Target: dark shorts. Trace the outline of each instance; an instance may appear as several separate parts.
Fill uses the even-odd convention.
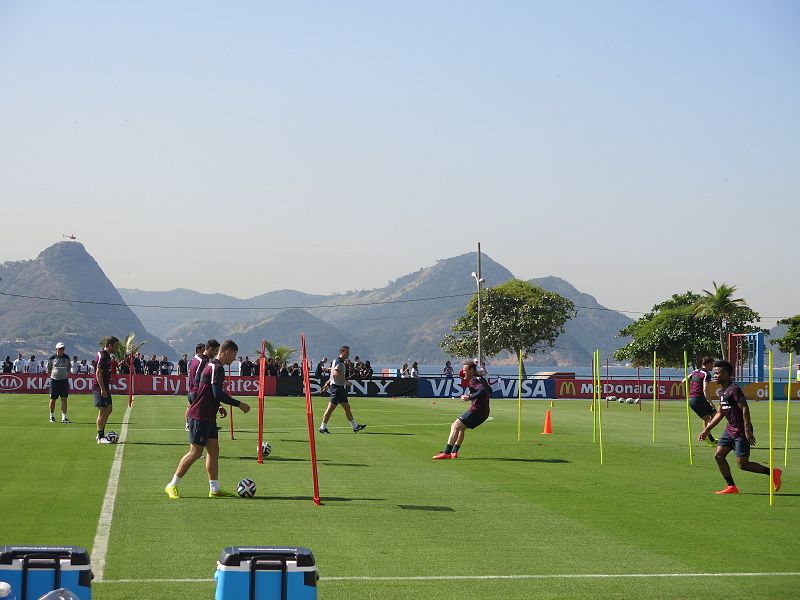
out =
[[[198,445],[205,446],[208,439],[218,439],[218,431],[216,426],[216,422],[201,420],[189,418],[188,422],[189,426],[189,431],[188,435],[190,443]]]
[[[691,408],[700,418],[713,415],[716,411],[712,403],[708,401],[705,397],[691,397],[689,403]]]
[[[69,394],[69,380],[67,379],[61,380],[49,379],[50,387],[50,398],[53,400],[57,399],[60,397],[67,398]]]
[[[103,398],[99,390],[93,390],[94,406],[98,408],[104,407],[108,407],[112,405],[112,398],[110,392],[107,397]]]
[[[330,402],[335,405],[349,402],[346,389],[344,386],[334,385],[329,386]]]
[[[477,427],[487,420],[489,416],[489,413],[482,413],[472,412],[468,410],[459,416],[459,420],[463,423],[465,427],[469,429],[473,429]]]
[[[717,442],[717,446],[733,449],[737,457],[748,457],[750,454],[750,444],[744,435],[733,437],[726,430],[718,440]]]

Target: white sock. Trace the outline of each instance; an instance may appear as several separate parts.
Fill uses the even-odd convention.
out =
[[[50,418],[53,419],[54,419],[54,413],[51,412],[50,414]]]
[[[218,492],[220,488],[218,480],[209,480],[210,487],[210,491],[213,492]]]
[[[66,420],[67,418],[67,414],[62,412],[62,420]]]
[[[351,420],[350,422],[353,429],[356,429],[358,426],[357,422],[355,420]]]
[[[320,430],[326,430],[327,428],[327,424],[323,422],[320,426]]]
[[[176,486],[180,483],[181,477],[174,475],[169,484],[171,486]]]

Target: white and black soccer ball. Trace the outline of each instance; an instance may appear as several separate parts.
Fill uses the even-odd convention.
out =
[[[239,496],[245,498],[249,498],[254,496],[256,492],[256,485],[254,481],[250,479],[243,479],[239,481],[237,488],[237,492]]]
[[[105,435],[106,439],[111,443],[117,443],[119,439],[118,435],[115,431],[111,430],[112,431],[108,431]]]
[[[619,399],[618,397],[618,402],[621,403],[625,403],[625,399],[621,397]]]
[[[627,404],[634,404],[635,401],[634,398],[628,398],[626,401]]]
[[[268,442],[264,441],[261,445],[261,449],[262,455],[263,457],[267,457],[271,452],[271,446]]]

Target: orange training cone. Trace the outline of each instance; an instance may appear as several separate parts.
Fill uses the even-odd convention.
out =
[[[545,420],[544,429],[542,433],[543,435],[548,434],[552,434],[552,432],[551,411],[549,409],[546,414]]]

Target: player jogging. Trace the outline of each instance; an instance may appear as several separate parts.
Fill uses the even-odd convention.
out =
[[[714,365],[714,360],[707,356],[702,359],[700,368],[692,371],[688,377],[689,392],[690,398],[689,404],[692,409],[703,421],[707,425],[716,411],[713,405],[708,399],[708,385],[713,376],[711,372]],[[705,438],[706,443],[711,446],[716,446],[716,441],[710,433]]]
[[[97,365],[94,375],[92,389],[94,400],[94,405],[98,410],[96,443],[101,444],[113,443],[106,438],[104,429],[112,410],[112,398],[110,392],[110,386],[113,382],[111,376],[111,354],[115,353],[120,340],[112,335],[105,339],[103,349],[98,352],[95,359]]]
[[[749,460],[750,447],[756,445],[748,404],[741,388],[732,381],[733,367],[728,361],[720,360],[714,363],[714,378],[721,387],[718,393],[720,402],[717,412],[699,435],[699,440],[704,440],[710,432],[724,417],[728,422],[724,432],[718,440],[715,458],[721,473],[727,484],[725,488],[714,493],[719,494],[738,494],[739,492],[732,477],[726,457],[731,450],[735,451],[739,468],[746,471],[769,475],[771,470],[767,467]],[[773,487],[776,492],[780,489],[782,471],[776,467],[773,471]]]
[[[182,458],[173,477],[164,489],[170,499],[180,499],[177,487],[194,462],[201,457],[204,447],[206,451],[206,469],[209,481],[209,498],[233,497],[235,493],[221,489],[218,480],[218,463],[219,453],[218,430],[216,426],[216,415],[220,408],[220,403],[238,407],[246,414],[251,409],[247,403],[234,399],[224,391],[225,367],[230,365],[236,358],[238,347],[232,340],[227,340],[220,346],[218,355],[206,365],[202,372],[195,400],[189,408],[189,450]]]
[[[366,427],[366,424],[358,424],[353,417],[348,398],[346,387],[348,383],[346,376],[346,366],[344,361],[348,359],[350,349],[348,345],[343,345],[340,349],[339,356],[331,362],[330,377],[328,384],[330,396],[328,405],[323,415],[322,422],[318,432],[325,434],[330,433],[327,424],[331,416],[337,405],[341,405],[344,411],[346,416],[352,427],[354,432],[358,432]]]
[[[463,442],[466,429],[474,429],[486,421],[490,413],[489,399],[491,392],[491,387],[483,376],[478,375],[477,366],[473,361],[466,361],[463,366],[464,378],[469,382],[465,392],[460,399],[464,401],[471,401],[470,407],[452,423],[450,433],[447,444],[442,452],[432,457],[435,460],[450,459],[457,458],[459,450]]]
[[[55,347],[57,352],[49,358],[47,365],[47,373],[49,378],[50,394],[49,410],[50,414],[48,422],[55,423],[55,402],[60,396],[61,402],[61,423],[66,424],[70,423],[67,417],[67,401],[69,394],[69,376],[71,363],[69,356],[65,354],[65,346],[63,342],[58,342]]]

